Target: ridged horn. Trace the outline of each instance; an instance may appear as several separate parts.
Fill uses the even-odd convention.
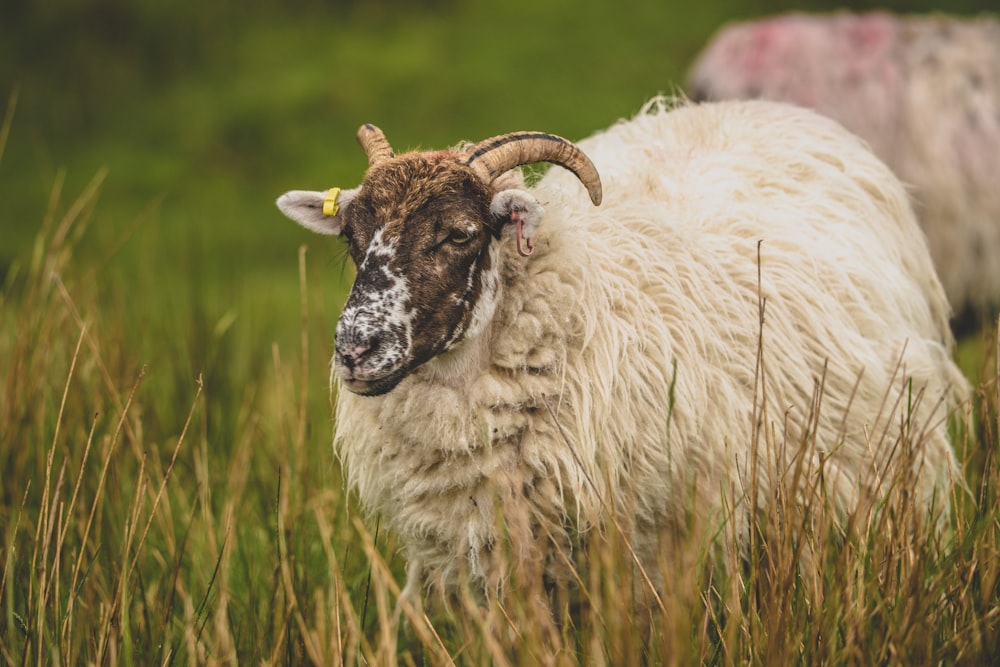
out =
[[[467,149],[465,164],[474,170],[484,182],[490,183],[503,173],[515,167],[538,162],[551,162],[572,171],[586,188],[594,205],[600,204],[602,197],[602,188],[599,173],[589,158],[573,143],[556,135],[539,132],[516,132],[487,139]]]
[[[382,131],[377,127],[371,124],[365,124],[358,129],[357,136],[358,142],[365,151],[368,158],[370,167],[389,159],[395,156],[394,151]]]

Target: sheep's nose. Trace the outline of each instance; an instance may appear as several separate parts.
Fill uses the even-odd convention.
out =
[[[354,338],[342,344],[338,341],[335,345],[337,353],[341,363],[348,369],[352,370],[363,361],[366,357],[370,356],[377,346],[377,342],[374,336],[366,339],[360,340]]]

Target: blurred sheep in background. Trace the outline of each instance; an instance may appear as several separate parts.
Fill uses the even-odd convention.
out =
[[[688,93],[696,100],[759,97],[805,105],[832,117],[868,141],[876,153],[908,184],[939,274],[956,314],[952,324],[958,333],[966,333],[996,312],[1000,302],[1000,21],[994,17],[896,16],[881,12],[857,14],[843,12],[825,15],[792,14],[724,26],[710,41],[689,72]]]

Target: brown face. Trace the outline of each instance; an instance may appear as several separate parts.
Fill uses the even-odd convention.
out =
[[[357,137],[369,160],[369,172],[360,188],[343,191],[336,187],[322,192],[292,189],[275,202],[283,213],[305,227],[321,234],[339,234],[345,237],[359,273],[336,329],[334,369],[350,391],[367,396],[387,393],[417,367],[487,327],[496,305],[499,280],[496,256],[501,228],[511,224],[520,250],[523,239],[529,248],[545,212],[529,191],[521,189],[519,177],[501,178],[513,168],[537,162],[551,162],[572,171],[583,183],[593,204],[599,205],[602,195],[600,177],[593,163],[572,142],[545,132],[516,132],[493,137],[467,147],[462,153],[444,152],[413,153],[397,157],[380,129],[368,124],[359,129]]]
[[[357,196],[346,206],[341,233],[349,242],[349,251],[357,267],[357,277],[336,329],[334,366],[347,388],[356,393],[375,396],[390,391],[415,368],[454,346],[467,332],[480,298],[492,299],[495,287],[489,249],[496,235],[489,207],[491,191],[451,153],[402,155],[371,168]]]

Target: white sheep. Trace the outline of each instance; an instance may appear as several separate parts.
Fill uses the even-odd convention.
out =
[[[562,560],[551,555],[603,521],[624,529],[641,564],[655,573],[660,531],[681,529],[694,513],[704,521],[722,523],[725,503],[744,492],[756,419],[791,443],[806,443],[804,468],[813,482],[823,459],[823,494],[836,508],[849,509],[864,492],[882,493],[876,468],[907,430],[918,503],[943,505],[958,471],[947,431],[947,414],[966,397],[967,384],[952,360],[948,305],[902,186],[854,135],[809,110],[762,101],[684,106],[656,98],[640,114],[578,144],[540,133],[505,135],[461,150],[395,155],[380,131],[368,125],[358,131],[371,165],[360,189],[286,193],[277,202],[287,216],[316,231],[345,236],[359,273],[337,327],[332,381],[336,392],[335,450],[366,509],[381,514],[401,538],[409,564],[406,593],[453,592],[465,580],[489,597],[503,590],[514,567],[544,567],[554,580],[566,580]],[[530,190],[510,168],[545,159],[575,171],[551,170]],[[776,481],[761,469],[762,497]],[[757,368],[761,341],[765,372]]]
[[[1000,307],[1000,192],[995,174],[1000,173],[1000,21],[994,17],[896,16],[880,12],[859,14],[841,12],[827,15],[790,14],[724,26],[710,41],[690,69],[688,89],[693,98],[713,100],[756,97],[802,104],[830,116],[864,138],[912,190],[915,210],[929,241],[930,250],[945,289],[957,314],[956,331],[968,332]]]

